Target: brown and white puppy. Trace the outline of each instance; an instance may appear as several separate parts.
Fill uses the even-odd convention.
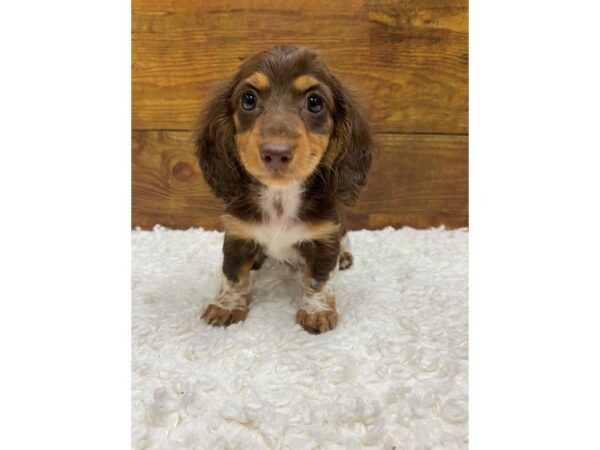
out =
[[[319,333],[333,329],[338,323],[334,290],[330,282],[337,268],[346,269],[352,264],[345,224],[343,205],[352,205],[366,182],[373,149],[372,134],[367,122],[346,89],[314,52],[294,46],[280,46],[256,55],[243,63],[235,76],[225,84],[207,106],[197,140],[197,154],[205,179],[215,194],[225,201],[223,281],[218,298],[203,313],[203,319],[211,325],[226,325],[246,319],[250,300],[251,270],[258,270],[267,256],[303,267],[303,300],[295,318],[308,332]]]

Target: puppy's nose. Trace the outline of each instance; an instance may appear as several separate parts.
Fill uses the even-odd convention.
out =
[[[291,148],[288,144],[274,143],[268,143],[266,144],[262,144],[260,148],[260,156],[265,165],[273,169],[283,169],[287,167],[293,158],[293,154]]]

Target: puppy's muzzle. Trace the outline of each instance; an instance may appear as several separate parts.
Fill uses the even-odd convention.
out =
[[[280,172],[286,169],[289,165],[293,158],[293,152],[290,145],[283,143],[265,143],[260,146],[260,157],[266,167],[276,172]]]

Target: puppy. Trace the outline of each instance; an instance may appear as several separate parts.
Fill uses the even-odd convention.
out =
[[[250,302],[251,270],[258,270],[267,256],[303,269],[303,302],[295,319],[309,333],[323,333],[335,328],[338,322],[335,295],[331,282],[337,268],[347,269],[354,261],[349,249],[343,205],[352,205],[366,182],[374,145],[372,133],[365,118],[347,90],[316,54],[306,49],[285,45],[260,53],[244,62],[235,76],[225,84],[209,103],[204,113],[197,139],[197,156],[206,181],[214,193],[225,202],[222,283],[216,302],[208,306],[201,317],[209,324],[225,326],[246,319]]]

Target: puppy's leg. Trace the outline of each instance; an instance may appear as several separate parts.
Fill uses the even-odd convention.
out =
[[[343,270],[347,269],[351,267],[353,263],[353,256],[350,250],[350,244],[347,232],[345,233],[341,240],[341,251],[339,259],[339,270]]]
[[[330,282],[335,273],[340,253],[340,244],[338,240],[332,241],[316,241],[300,244],[299,249],[306,262],[303,280],[303,303],[296,315],[296,321],[306,330],[311,333],[322,333],[334,329],[338,322],[338,314],[336,310],[335,292]]]
[[[253,242],[232,237],[225,234],[223,249],[224,258],[223,263],[223,278],[219,294],[216,302],[209,305],[201,316],[208,325],[223,326],[242,321],[247,317],[248,307],[250,300],[251,279],[250,272],[256,256],[261,248]]]

